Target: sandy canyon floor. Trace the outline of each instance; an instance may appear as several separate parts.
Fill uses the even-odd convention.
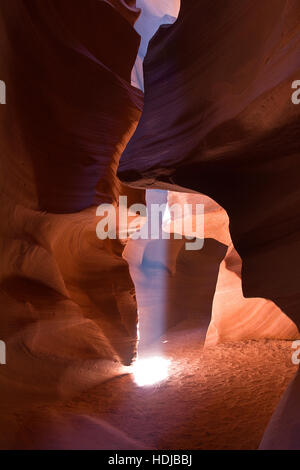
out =
[[[56,404],[54,414],[52,406],[35,407],[34,411],[15,410],[14,415],[5,419],[21,423],[19,434],[21,446],[34,447],[38,438],[34,428],[39,416],[49,417],[59,425],[59,419],[54,416],[63,416],[66,412],[72,416],[88,416],[119,429],[127,436],[141,443],[142,448],[161,449],[254,449],[258,447],[264,431],[275,408],[297,369],[291,362],[292,349],[290,341],[267,340],[220,344],[214,347],[203,349],[201,338],[201,330],[193,328],[189,325],[182,325],[172,330],[153,347],[153,354],[160,353],[171,360],[169,379],[152,386],[140,387],[135,384],[131,373],[117,378],[92,388],[71,400]],[[75,423],[78,447],[82,438],[85,443],[90,439],[90,445],[93,449],[93,440],[97,432],[97,427],[88,425],[80,420]],[[52,425],[52,436],[55,430]],[[45,437],[48,429],[44,429]]]

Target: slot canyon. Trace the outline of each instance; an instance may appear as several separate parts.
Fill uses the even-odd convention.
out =
[[[300,380],[297,357],[300,320],[300,106],[292,96],[300,76],[300,0],[0,0],[0,79],[6,96],[0,103],[1,220],[0,233],[0,450],[110,449],[117,450],[172,449],[211,450],[300,450]],[[110,206],[116,215],[114,237],[100,236],[101,218]],[[125,210],[120,205],[121,196],[127,203]],[[160,210],[156,221],[153,208]]]

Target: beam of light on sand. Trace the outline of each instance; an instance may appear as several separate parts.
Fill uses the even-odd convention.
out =
[[[150,357],[138,359],[135,362],[132,367],[132,372],[134,377],[135,383],[139,386],[149,386],[155,384],[164,380],[168,378],[169,374],[169,368],[170,362],[168,359],[158,356]]]

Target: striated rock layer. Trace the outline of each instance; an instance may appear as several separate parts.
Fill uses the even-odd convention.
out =
[[[209,346],[222,342],[269,338],[280,339],[295,339],[300,336],[296,326],[273,302],[260,298],[245,298],[242,291],[241,278],[241,272],[242,266],[241,259],[232,244],[229,232],[229,221],[225,210],[209,197],[198,194],[174,192],[170,191],[168,197],[168,203],[170,207],[177,205],[181,208],[184,215],[184,206],[189,205],[192,210],[188,218],[175,217],[173,213],[165,229],[171,232],[175,231],[187,236],[204,237],[204,245],[202,250],[193,252],[191,258],[196,257],[204,272],[206,263],[206,245],[210,244],[213,248],[212,254],[217,255],[217,244],[213,245],[211,238],[225,245],[224,256],[220,259],[210,257],[210,270],[214,262],[218,272],[218,280],[216,285],[210,284],[208,275],[198,275],[192,268],[192,264],[187,264],[186,269],[197,284],[194,288],[198,296],[194,306],[199,321],[205,316],[210,321],[205,344]],[[202,204],[204,208],[204,218],[202,224],[198,223],[198,234],[195,213],[197,204]],[[210,307],[204,304],[202,296],[206,291],[207,295],[210,289],[213,300]],[[181,298],[184,291],[184,298],[191,298],[186,288],[183,282],[177,297]],[[189,310],[186,304],[183,309],[184,315],[188,315]]]
[[[130,86],[130,77],[140,40],[133,27],[139,13],[133,2],[124,1],[70,0],[2,0],[0,5],[1,75],[7,86],[7,104],[0,108],[1,183],[1,210],[0,249],[1,260],[0,281],[0,338],[7,344],[7,364],[0,369],[1,402],[25,406],[35,397],[63,397],[125,371],[121,364],[129,365],[135,356],[137,333],[137,310],[134,289],[126,261],[122,258],[123,244],[118,240],[101,242],[96,235],[96,206],[102,202],[115,202],[120,191],[124,193],[115,175],[120,155],[135,129],[142,107],[142,93]]]
[[[136,132],[122,157],[119,173],[122,180],[133,186],[191,190],[207,194],[226,210],[229,216],[232,241],[243,261],[242,273],[244,294],[248,297],[263,297],[273,301],[300,326],[300,218],[299,161],[300,145],[298,137],[300,128],[299,119],[300,107],[291,104],[292,82],[300,76],[300,6],[297,0],[252,1],[229,0],[216,5],[209,0],[198,1],[182,0],[181,11],[175,24],[161,29],[151,42],[145,62],[145,105],[143,114]]]

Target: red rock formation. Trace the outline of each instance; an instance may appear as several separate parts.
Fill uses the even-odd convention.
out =
[[[232,244],[229,232],[229,221],[226,212],[213,200],[203,195],[187,193],[169,192],[168,200],[169,206],[177,204],[184,209],[184,204],[189,204],[195,213],[196,204],[204,204],[204,230],[203,235],[199,230],[198,237],[204,236],[204,248],[207,243],[211,243],[211,238],[226,245],[228,249],[224,259],[209,257],[209,263],[221,261],[216,287],[213,283],[210,288],[207,276],[199,276],[195,271],[191,272],[191,266],[187,264],[186,269],[192,276],[197,277],[195,289],[199,298],[194,300],[194,310],[199,312],[195,317],[200,322],[203,314],[211,319],[208,330],[205,344],[209,346],[226,341],[239,341],[249,339],[273,338],[278,339],[295,339],[299,337],[299,333],[295,325],[273,302],[259,298],[245,298],[242,291],[241,278],[242,262]],[[210,310],[205,304],[206,311],[205,315],[201,295],[212,290],[213,300]],[[180,217],[177,221],[177,229],[182,227],[180,233],[186,236],[193,235],[189,228],[192,224],[184,224]],[[198,263],[202,265],[202,270],[207,262],[204,250],[200,250],[197,254]],[[183,291],[185,299],[190,297],[183,282],[178,297],[182,297]],[[168,229],[173,232],[175,228],[175,220],[173,216],[168,225]],[[191,219],[195,219],[195,214],[191,214]],[[219,270],[219,263],[215,268]]]
[[[1,400],[11,411],[39,407],[44,400],[62,399],[126,370],[121,364],[129,365],[135,354],[137,334],[137,312],[134,288],[122,253],[124,246],[119,240],[102,242],[96,238],[96,206],[103,202],[116,202],[119,192],[127,192],[119,184],[115,175],[120,156],[136,127],[142,107],[142,94],[130,85],[130,77],[140,39],[132,27],[139,13],[133,0],[30,0],[0,0],[1,79],[7,84],[7,105],[1,107],[0,137],[1,155],[0,184],[1,188],[0,271],[0,300],[3,313],[0,319],[0,338],[7,343],[7,365],[0,369]],[[152,42],[146,64],[146,106],[138,131],[125,153],[120,173],[125,182],[142,187],[164,186],[190,189],[208,194],[228,211],[233,241],[243,260],[244,291],[248,295],[273,299],[297,322],[299,293],[299,214],[298,163],[299,145],[295,137],[299,131],[298,110],[290,101],[290,85],[300,69],[299,50],[299,4],[297,0],[228,1],[216,6],[210,1],[182,0],[181,16],[173,27],[164,27]],[[132,255],[132,272],[137,274],[137,286],[147,292],[140,305],[152,314],[151,288],[162,297],[169,295],[166,303],[162,302],[167,327],[181,320],[183,315],[197,318],[199,299],[204,312],[210,312],[220,262],[225,254],[224,210],[211,215],[210,239],[198,255],[185,252],[177,241],[168,243],[170,259],[162,264],[151,241],[139,250],[129,242],[126,257]],[[38,424],[32,433],[39,441],[40,429],[54,440],[46,446],[77,447],[90,445],[89,437],[100,431],[96,446],[136,448],[140,446],[104,424],[87,417],[71,417],[69,424],[55,415],[50,405],[49,414],[58,425],[48,429],[49,420],[41,424],[38,410]],[[214,315],[214,326],[227,338],[236,332],[228,327],[237,317],[231,313],[230,320]],[[11,423],[1,447],[11,447],[18,431]],[[236,269],[229,256],[221,268],[227,280]],[[84,444],[78,442],[77,425],[86,432]],[[197,288],[201,278],[206,280],[200,300]],[[146,323],[150,341],[154,338],[149,317]],[[239,281],[235,272],[229,286]],[[178,297],[182,285],[187,295]],[[140,194],[130,193],[135,201]],[[105,433],[112,444],[102,439]],[[239,283],[235,291],[241,296]],[[4,416],[5,425],[12,420]]]
[[[0,143],[1,147],[1,218],[0,247],[1,258],[0,291],[2,311],[0,322],[0,338],[7,343],[7,365],[0,368],[2,400],[24,405],[36,393],[36,398],[68,395],[123,371],[120,363],[129,365],[135,355],[137,312],[134,290],[127,264],[122,257],[123,246],[118,240],[101,242],[96,235],[96,206],[102,202],[115,202],[120,189],[115,173],[121,153],[136,127],[142,104],[142,93],[130,86],[130,76],[139,45],[139,37],[132,27],[139,13],[133,1],[63,0],[3,0],[0,5],[1,77],[7,84],[7,104],[1,107]]]
[[[145,63],[145,105],[143,115],[135,134],[122,158],[119,173],[122,180],[137,187],[161,188],[197,191],[208,195],[227,211],[229,216],[231,237],[236,250],[242,259],[243,294],[247,297],[259,297],[271,300],[300,327],[300,250],[299,131],[299,107],[291,103],[292,83],[300,77],[300,5],[297,0],[251,1],[230,0],[225,2],[182,0],[181,12],[174,26],[164,27],[152,40]],[[285,396],[267,431],[261,448],[298,449],[297,433],[299,429],[298,377]],[[265,309],[259,314],[268,316]]]
[[[232,0],[216,5],[208,0],[198,2],[183,0],[179,18],[174,25],[162,28],[152,41],[145,62],[145,108],[137,130],[121,160],[119,175],[126,182],[137,187],[185,188],[205,193],[219,203],[229,214],[232,241],[243,261],[243,289],[246,296],[267,298],[272,300],[299,325],[300,232],[299,219],[300,196],[299,187],[299,108],[291,103],[291,83],[300,75],[300,6],[298,1],[276,0],[272,3],[266,0],[256,2]]]
[[[220,266],[220,270],[212,307],[212,319],[207,334],[206,345],[213,345],[221,342],[230,341],[240,341],[250,339],[274,339],[291,340],[299,338],[299,332],[294,322],[290,319],[271,301],[260,298],[245,298],[242,291],[241,274],[242,263],[240,258],[233,246],[231,245],[227,254]]]

